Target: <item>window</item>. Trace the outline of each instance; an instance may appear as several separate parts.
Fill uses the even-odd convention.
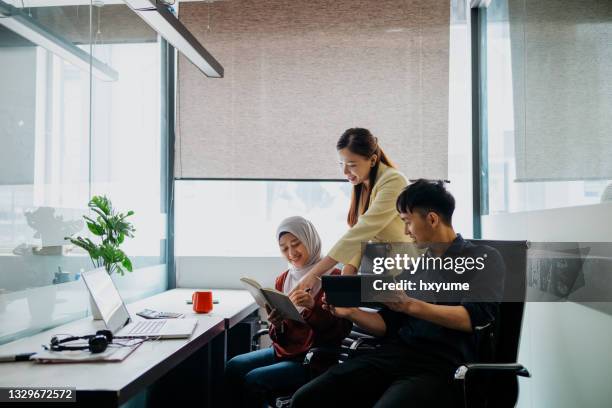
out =
[[[609,37],[612,15],[602,15],[596,2],[574,2],[562,10],[552,1],[504,1],[493,1],[487,10],[486,39],[486,67],[488,158],[488,198],[490,214],[526,211],[593,204],[611,200],[612,182],[608,168],[610,153],[610,121],[600,111],[612,106],[610,91],[612,84],[609,60],[604,57],[610,53]],[[527,24],[529,18],[542,18],[541,24]],[[590,117],[593,113],[598,116],[595,121]],[[565,15],[573,15],[571,20],[566,20]],[[557,123],[562,123],[561,129],[556,129]],[[555,32],[553,37],[546,33]],[[607,135],[600,139],[599,134]]]
[[[322,250],[325,254],[348,228],[346,221],[352,186],[346,182],[324,182],[262,181],[215,181],[176,181],[175,229],[176,233],[176,256],[215,256],[258,257],[279,256],[278,244],[275,238],[276,229],[283,219],[290,216],[299,215],[309,219],[315,226],[321,237],[323,246]]]
[[[205,256],[212,257],[261,257],[280,256],[274,235],[281,220],[288,216],[301,215],[313,222],[323,240],[323,253],[327,252],[348,228],[346,221],[352,186],[347,182],[328,181],[176,180],[175,185],[175,240],[176,256],[185,257]],[[448,51],[449,76],[448,81],[448,147],[435,152],[435,158],[448,156],[449,189],[455,195],[457,202],[454,224],[466,237],[472,236],[472,195],[470,105],[465,102],[470,96],[470,54],[469,7],[466,0],[452,0],[450,7],[450,23]],[[398,150],[397,155],[403,155],[404,160],[410,160],[410,148]],[[218,143],[231,145],[234,141],[228,136],[216,139]],[[204,162],[201,155],[193,155],[192,159],[213,167],[215,162]],[[312,152],[302,156],[309,161],[311,167],[316,167],[309,158],[313,156]],[[375,103],[368,106],[373,111],[379,110],[380,106]],[[331,150],[329,163],[334,165],[335,161]],[[198,125],[205,126],[205,121],[198,120]],[[214,155],[217,161],[226,156]],[[390,153],[392,161],[397,157]],[[306,177],[305,173],[295,177]],[[206,86],[216,85],[213,81]],[[247,161],[253,167],[253,161]],[[337,177],[343,177],[338,171]]]

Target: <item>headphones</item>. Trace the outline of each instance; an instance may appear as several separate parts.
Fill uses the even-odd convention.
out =
[[[56,336],[53,336],[50,341],[50,346],[45,348],[54,351],[85,350],[88,350],[92,353],[101,353],[105,351],[110,343],[112,343],[113,335],[111,331],[107,330],[99,330],[95,335],[77,336],[72,336],[60,339]],[[61,344],[64,343],[82,339],[88,340],[88,345],[78,346],[65,346]]]

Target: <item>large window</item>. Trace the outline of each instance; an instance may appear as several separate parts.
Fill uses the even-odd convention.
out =
[[[175,214],[176,256],[217,256],[260,257],[279,256],[278,244],[275,238],[276,229],[283,219],[290,216],[300,215],[312,221],[321,236],[323,243],[323,253],[327,252],[348,228],[346,221],[351,191],[351,185],[346,182],[301,182],[279,181],[176,181],[176,209]]]
[[[609,166],[612,149],[610,110],[612,106],[612,73],[610,69],[612,13],[608,2],[586,1],[567,1],[560,8],[554,0],[496,0],[486,9],[486,47],[482,55],[486,56],[486,90],[488,150],[488,213],[493,214],[585,205],[612,200],[612,177]]]
[[[278,245],[274,237],[277,226],[284,217],[300,215],[311,220],[321,235],[324,253],[328,251],[348,228],[346,221],[352,187],[348,182],[328,181],[180,180],[176,180],[175,235],[176,255],[180,257],[279,257]],[[458,200],[454,224],[467,238],[472,235],[471,137],[470,106],[466,101],[470,96],[470,55],[469,6],[466,0],[452,0],[450,4],[450,27],[444,27],[444,35],[448,35],[448,114],[447,145],[435,152],[435,158],[448,158],[448,177],[451,181],[449,188]],[[330,141],[316,149],[325,149],[325,159],[316,154],[311,141],[305,142],[292,134],[293,128],[285,126],[282,130],[293,136],[283,138],[284,143],[289,141],[295,151],[274,151],[273,160],[285,156],[293,159],[297,156],[308,162],[308,169],[295,165],[291,169],[296,178],[306,177],[316,171],[318,166],[332,166],[335,162],[334,144],[336,135],[325,134]],[[241,164],[243,168],[249,167],[254,174],[276,163],[265,156],[255,154],[228,134],[222,137],[215,133],[215,142],[235,146],[241,153],[250,157],[250,161]],[[399,155],[405,161],[412,160],[413,148],[405,148],[388,154],[396,162]],[[215,162],[190,151],[191,158],[204,166],[215,166]],[[378,104],[377,93],[370,95],[369,109],[376,111],[384,110],[384,104]],[[235,166],[234,162],[221,154],[213,154],[214,158],[227,167]],[[206,131],[206,121],[198,119],[202,116],[193,114],[186,120],[196,122]],[[206,284],[207,275],[213,268],[202,266],[202,285]],[[384,36],[403,31],[395,28],[375,33]],[[264,91],[255,92],[248,97],[266,99]],[[200,108],[205,109],[203,105],[192,104],[186,110]],[[203,149],[210,147],[199,137],[198,142]],[[251,118],[266,120],[266,114],[262,113]],[[292,110],[287,118],[293,120],[299,117]],[[216,116],[216,120],[227,120],[229,114]],[[386,134],[380,134],[381,144],[385,147]],[[251,143],[258,143],[265,147],[257,138],[251,137]],[[331,177],[343,178],[340,170]],[[236,125],[243,126],[242,121],[236,121]],[[338,126],[342,130],[342,126],[349,127],[351,123]],[[361,19],[368,16],[356,13]],[[213,81],[206,86],[218,85]],[[411,179],[415,174],[406,174]]]
[[[164,199],[162,195],[163,169],[166,164],[161,152],[162,141],[160,113],[161,109],[161,56],[160,43],[156,41],[147,43],[112,44],[94,45],[94,55],[110,64],[120,72],[121,78],[117,81],[104,81],[93,77],[92,100],[92,194],[107,194],[119,208],[132,209],[135,213],[132,219],[137,227],[136,237],[125,242],[125,250],[137,258],[138,266],[153,265],[162,262],[162,249],[160,240],[165,238],[166,219]]]
[[[87,315],[89,305],[87,293],[79,274],[92,268],[88,254],[68,244],[63,238],[72,234],[88,235],[81,218],[87,211],[87,201],[94,194],[106,194],[119,209],[136,211],[132,220],[136,228],[136,237],[125,242],[124,249],[133,262],[135,271],[123,277],[113,276],[125,299],[129,301],[166,289],[166,215],[164,191],[166,158],[162,150],[161,115],[161,44],[156,34],[125,5],[88,5],[53,7],[54,2],[36,2],[37,7],[26,8],[33,2],[0,1],[0,7],[20,17],[0,19],[0,251],[0,344],[4,342]],[[46,34],[46,41],[30,34],[32,26]]]

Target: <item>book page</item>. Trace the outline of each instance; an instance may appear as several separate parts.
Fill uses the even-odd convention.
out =
[[[249,278],[241,278],[240,280],[242,284],[245,288],[253,297],[259,306],[265,308],[267,301],[261,291],[261,286],[255,281]]]
[[[277,310],[281,314],[283,318],[288,319],[294,320],[299,322],[306,323],[298,311],[295,306],[291,301],[288,296],[280,292],[275,290],[263,289],[262,291],[265,295],[268,300],[271,307]]]

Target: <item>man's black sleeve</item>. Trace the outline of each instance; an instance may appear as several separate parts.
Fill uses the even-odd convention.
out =
[[[392,337],[397,335],[401,324],[402,314],[398,312],[395,312],[385,307],[378,312],[385,322],[386,328],[385,337]]]

